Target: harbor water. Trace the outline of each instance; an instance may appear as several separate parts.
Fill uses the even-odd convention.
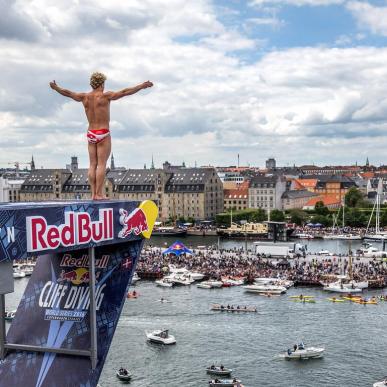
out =
[[[115,376],[116,369],[126,367],[133,375],[131,387],[170,387],[187,386],[194,387],[207,386],[211,376],[206,375],[205,368],[213,363],[222,364],[233,369],[233,377],[240,379],[245,387],[325,387],[329,386],[352,387],[372,386],[375,381],[380,380],[387,374],[386,336],[387,302],[376,305],[360,305],[352,303],[332,303],[327,300],[328,294],[319,289],[304,288],[290,289],[286,295],[271,298],[245,293],[241,287],[214,289],[200,289],[193,285],[187,287],[157,288],[153,282],[139,281],[135,287],[140,296],[136,299],[127,299],[100,380],[101,387],[123,385]],[[303,340],[306,345],[326,347],[325,356],[321,359],[298,361],[285,361],[277,355]],[[159,346],[146,343],[145,332],[166,327],[176,338],[178,344],[171,346]],[[308,241],[308,251],[315,252],[324,249],[343,254],[348,250],[348,243],[339,241]],[[258,312],[241,314],[210,311],[211,303],[257,306]],[[16,309],[28,280],[24,278],[15,281],[15,293],[6,296],[7,309]],[[305,304],[292,301],[288,296],[300,294],[315,296],[316,304]],[[184,242],[190,246],[217,244],[217,237],[210,241],[199,238],[185,238]],[[243,247],[245,242],[221,241],[221,248]],[[152,238],[153,245],[164,245],[164,240]],[[367,291],[366,296],[377,295],[382,291]],[[158,302],[162,297],[171,302],[165,303]],[[168,244],[174,241],[165,239]]]

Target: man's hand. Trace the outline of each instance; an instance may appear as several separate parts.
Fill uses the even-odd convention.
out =
[[[142,88],[145,89],[153,86],[153,83],[149,81],[147,81],[142,84]]]
[[[57,90],[57,86],[58,87],[55,80],[53,80],[53,81],[49,83],[50,87],[55,90]]]

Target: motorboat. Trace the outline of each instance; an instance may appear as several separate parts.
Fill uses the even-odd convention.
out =
[[[213,288],[220,288],[223,286],[223,282],[222,281],[210,280],[208,281],[204,281],[198,284],[197,285],[198,288],[212,289]]]
[[[356,234],[347,233],[345,234],[327,234],[323,236],[323,239],[340,240],[361,240],[362,238],[361,236]]]
[[[153,343],[169,345],[177,343],[176,342],[175,337],[171,335],[170,335],[168,330],[156,330],[152,332],[145,332],[148,341]]]
[[[303,343],[300,343],[297,347],[297,345],[292,349],[288,349],[285,353],[283,357],[288,360],[297,359],[297,360],[318,358],[322,357],[325,350],[325,348],[323,347],[305,347]]]
[[[231,286],[240,286],[244,284],[244,281],[241,279],[237,280],[233,279],[226,278],[228,279],[221,280],[223,281],[223,283],[229,284]]]
[[[332,256],[333,254],[327,250],[322,250],[317,253],[319,255]]]
[[[231,374],[232,373],[232,369],[229,369],[221,365],[222,366],[217,366],[213,365],[211,366],[206,368],[207,373],[210,374],[221,376],[226,376]]]
[[[140,278],[137,273],[138,272],[134,272],[133,276],[132,277],[131,284],[133,285],[140,280]]]
[[[334,282],[336,283],[327,284],[329,285],[324,286],[323,290],[332,292],[341,293],[348,293],[350,294],[361,293],[363,289],[355,287],[348,287],[346,286],[342,283]]]
[[[257,312],[257,308],[256,307],[248,306],[242,306],[238,305],[236,306],[227,304],[229,305],[225,306],[221,304],[212,304],[211,306],[211,310],[216,311],[237,312],[235,313],[242,312],[240,313],[249,312]]]
[[[202,280],[205,276],[204,274],[197,272],[190,272],[189,275],[194,281],[198,281]]]
[[[282,286],[288,288],[292,287],[294,284],[294,282],[289,280],[278,278],[268,278],[260,277],[254,279],[254,285],[271,285]]]
[[[124,368],[122,368],[116,372],[116,375],[119,380],[124,381],[130,381],[132,377],[132,375]]]
[[[13,311],[5,311],[5,320],[10,321],[12,321],[14,319],[16,312],[16,310],[11,310]]]
[[[292,236],[299,239],[314,239],[314,235],[307,233],[298,233]]]
[[[209,386],[213,387],[217,386],[228,387],[241,387],[240,380],[234,379],[215,379],[210,381],[209,382]]]
[[[372,246],[367,246],[369,247],[359,249],[357,252],[357,255],[360,256],[368,258],[383,258],[387,257],[387,251],[381,250],[377,248]]]
[[[15,267],[15,271],[19,271],[25,274],[25,276],[31,276],[35,267],[35,265],[33,264],[19,264]]]
[[[262,293],[279,294],[283,294],[287,292],[287,291],[286,287],[274,285],[262,285],[252,284],[254,285],[249,285],[243,286],[246,292],[255,293]]]
[[[24,278],[26,275],[23,271],[16,269],[14,269],[13,272],[13,278]]]
[[[384,380],[377,382],[373,384],[373,387],[386,387],[387,385],[387,376]]]
[[[155,283],[156,285],[162,287],[166,287],[170,288],[173,287],[173,282],[172,282],[167,279],[163,278],[164,279],[156,280]]]

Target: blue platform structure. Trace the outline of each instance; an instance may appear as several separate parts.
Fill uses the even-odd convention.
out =
[[[77,386],[92,387],[97,385],[126,297],[127,291],[145,238],[150,237],[157,214],[157,207],[153,202],[105,201],[68,201],[10,204],[0,205],[0,387],[20,386],[51,387]],[[5,323],[5,294],[13,292],[13,261],[37,256],[37,263],[17,310],[15,317],[7,333]]]

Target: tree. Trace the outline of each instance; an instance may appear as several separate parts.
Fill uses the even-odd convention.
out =
[[[330,225],[331,223],[331,221],[328,216],[320,215],[316,214],[318,215],[313,216],[311,220],[311,223],[318,224],[318,223],[321,224],[326,227]]]
[[[276,209],[273,209],[270,213],[270,219],[271,221],[282,222],[285,220],[284,212]]]
[[[315,205],[315,212],[317,215],[321,215],[325,216],[329,214],[330,212],[328,208],[324,205],[323,201],[317,201]]]
[[[290,218],[290,222],[301,226],[302,225],[304,224],[307,218],[307,213],[304,211],[300,209],[293,209],[289,211]]]
[[[252,213],[250,217],[250,221],[253,222],[258,223],[267,220],[267,215],[265,210],[261,208],[258,208],[257,210]]]
[[[380,226],[383,227],[387,226],[387,211],[383,211],[381,214],[380,219]]]
[[[345,224],[351,227],[365,227],[368,220],[366,216],[357,209],[355,208],[349,208],[345,213]]]
[[[364,200],[363,195],[360,190],[355,187],[351,187],[348,191],[345,196],[345,205],[348,207],[353,207],[351,208],[359,207],[363,207],[364,203]]]

